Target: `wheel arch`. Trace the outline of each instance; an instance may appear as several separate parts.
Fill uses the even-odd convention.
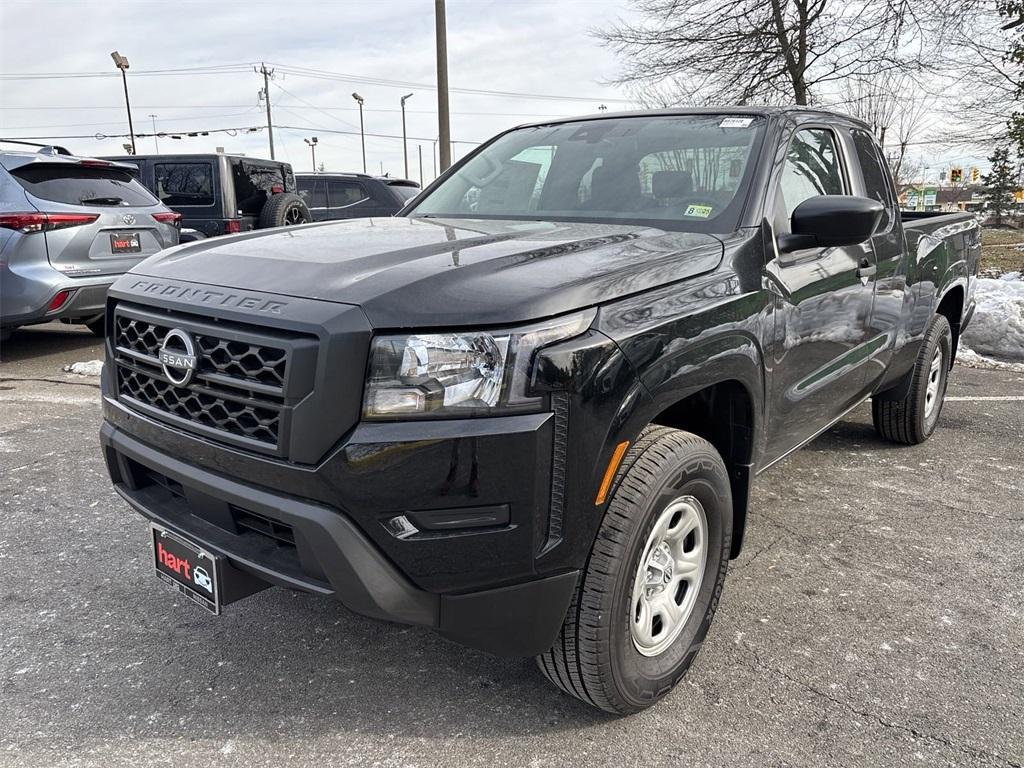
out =
[[[649,423],[681,430],[698,435],[712,444],[721,456],[729,475],[733,507],[733,536],[730,557],[735,558],[741,551],[746,521],[756,445],[757,419],[754,396],[748,385],[738,379],[730,378],[721,380],[685,394],[670,402],[663,400],[659,401],[660,410],[652,414]]]
[[[721,455],[729,474],[733,501],[733,538],[730,556],[735,558],[741,551],[754,468],[764,448],[763,425],[765,374],[760,346],[754,338],[746,334],[727,334],[689,348],[669,359],[662,358],[646,366],[638,382],[647,397],[631,399],[632,412],[617,419],[622,428],[612,432],[605,455],[611,455],[611,446],[623,440],[634,441],[646,426],[655,424],[691,432],[709,441]]]
[[[935,313],[946,317],[952,332],[952,352],[950,362],[950,368],[954,363],[958,349],[964,309],[966,300],[966,291],[964,285],[958,281],[948,287],[940,298],[936,307]]]

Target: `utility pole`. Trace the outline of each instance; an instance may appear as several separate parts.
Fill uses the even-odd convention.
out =
[[[275,153],[272,123],[271,104],[271,99],[269,91],[269,81],[272,77],[274,73],[273,69],[268,70],[265,63],[261,62],[261,66],[258,70],[254,69],[258,74],[262,74],[264,81],[264,87],[262,93],[263,98],[265,102],[270,155],[271,159],[275,159]]]
[[[451,165],[451,155],[447,58],[445,0],[435,0],[435,20],[437,75],[440,160],[440,169],[442,173]]]
[[[423,173],[422,145],[418,143],[419,167],[419,173],[420,187],[422,190],[424,184]]]
[[[157,115],[153,114],[148,115],[152,121],[153,131],[153,135],[155,147],[156,154],[159,154],[159,148],[157,132],[156,121]]]
[[[360,131],[362,155],[363,174],[367,172],[366,158],[364,120],[363,113],[364,99],[357,92],[353,92],[352,95],[353,99],[358,103],[360,118]]]
[[[409,177],[409,172],[407,148],[406,129],[406,122],[405,105],[406,101],[414,95],[411,93],[401,97],[400,101],[401,105],[402,123],[403,152],[404,164],[404,175],[407,180]]]
[[[438,175],[437,166],[437,144],[438,140],[436,137],[432,144],[432,150],[433,172],[433,178],[436,179]]]
[[[126,77],[126,72],[129,67],[129,62],[127,58],[122,56],[115,50],[111,55],[116,67],[121,71],[128,119],[132,155],[136,155],[135,139],[131,113],[128,89]]]

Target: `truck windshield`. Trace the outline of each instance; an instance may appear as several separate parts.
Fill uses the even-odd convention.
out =
[[[671,115],[597,119],[518,129],[501,136],[480,151],[414,207],[409,215],[429,217],[637,223],[683,231],[728,232],[736,228],[764,127],[764,120],[754,116],[722,115]]]

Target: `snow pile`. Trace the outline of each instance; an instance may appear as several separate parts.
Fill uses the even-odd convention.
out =
[[[76,362],[63,367],[63,371],[68,373],[85,376],[100,376],[101,374],[103,363],[101,360],[92,360],[84,362]]]
[[[957,352],[956,363],[969,368],[973,368],[1003,370],[1024,373],[1024,362],[1005,362],[1000,360],[996,360],[979,354],[961,343]]]
[[[1000,279],[976,279],[975,297],[977,305],[973,318],[963,335],[964,345],[980,355],[1010,362],[1024,363],[1024,281],[1020,272],[1005,273]]]

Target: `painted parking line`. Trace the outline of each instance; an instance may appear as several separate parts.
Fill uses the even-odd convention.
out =
[[[948,396],[944,399],[947,401],[1024,401],[1024,396]]]

